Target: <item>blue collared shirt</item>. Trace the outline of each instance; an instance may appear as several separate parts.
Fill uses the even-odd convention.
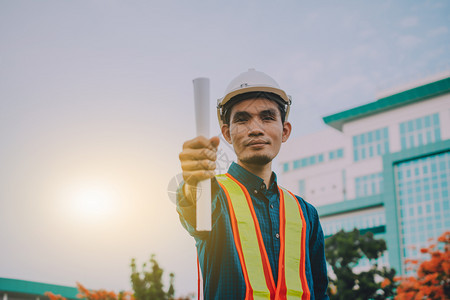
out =
[[[203,293],[205,299],[244,299],[246,288],[238,254],[235,246],[226,196],[214,177],[212,181],[212,230],[208,232],[199,232],[195,230],[195,206],[188,200],[184,196],[181,185],[177,193],[177,208],[182,225],[196,240],[197,251],[203,278]],[[260,227],[275,283],[277,282],[278,270],[278,260],[280,248],[279,230],[280,226],[279,219],[279,195],[276,176],[273,172],[271,183],[268,189],[261,178],[249,172],[234,162],[227,171],[246,187],[251,197]],[[305,272],[312,299],[329,299],[326,293],[328,282],[324,250],[324,238],[317,211],[313,206],[297,196],[307,225],[306,232]]]

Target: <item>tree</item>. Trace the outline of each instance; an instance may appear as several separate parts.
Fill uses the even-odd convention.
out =
[[[142,267],[142,273],[137,271],[136,263],[134,258],[132,259],[131,266],[132,271],[131,278],[132,287],[134,291],[134,295],[136,299],[141,300],[164,300],[173,299],[174,293],[173,283],[174,277],[173,273],[170,274],[170,285],[168,290],[166,293],[163,289],[163,285],[162,280],[163,270],[159,266],[153,254],[150,259],[150,270],[146,270],[147,266],[147,263],[144,263]]]
[[[440,236],[437,242],[442,246],[440,249],[438,245],[433,244],[426,248],[421,249],[421,253],[427,253],[430,255],[430,259],[421,262],[419,266],[419,260],[409,260],[405,261],[409,268],[413,270],[417,270],[417,277],[410,276],[398,277],[395,279],[401,283],[398,285],[396,300],[411,300],[434,299],[450,299],[450,231],[447,231]]]
[[[370,260],[375,260],[380,257],[387,248],[384,240],[380,239],[374,239],[372,231],[362,235],[356,227],[353,231],[349,232],[340,231],[334,235],[326,239],[325,244],[325,253],[326,259],[334,272],[335,278],[329,277],[330,284],[328,293],[331,300],[349,300],[386,299],[393,296],[395,285],[393,280],[395,275],[395,270],[385,267],[379,268],[376,262],[367,270],[356,273],[354,269],[360,259],[364,257]]]

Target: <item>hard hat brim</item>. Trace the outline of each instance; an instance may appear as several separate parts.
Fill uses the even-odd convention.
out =
[[[275,94],[279,96],[288,104],[290,103],[290,99],[286,93],[283,90],[272,87],[264,86],[248,86],[250,87],[242,88],[238,89],[230,92],[221,99],[220,100],[219,104],[220,106],[224,106],[227,102],[235,96],[237,95],[246,93],[251,92],[270,92]]]
[[[254,92],[265,92],[272,93],[279,96],[285,103],[286,109],[285,119],[286,121],[289,114],[291,101],[290,97],[282,90],[277,88],[265,86],[248,86],[250,87],[241,88],[230,92],[222,98],[218,100],[217,110],[218,120],[221,128],[223,124],[222,115],[222,108],[235,96],[247,93]]]

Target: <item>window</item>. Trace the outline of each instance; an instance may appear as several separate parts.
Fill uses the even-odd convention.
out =
[[[327,154],[329,154],[329,160],[332,160],[336,159],[344,157],[343,156],[344,150],[343,148],[339,148],[339,149],[331,151]]]
[[[288,172],[289,170],[289,163],[283,163],[283,172]]]
[[[401,234],[403,252],[404,256],[403,259],[421,259],[421,254],[417,251],[413,251],[414,247],[417,249],[428,246],[427,242],[429,238],[437,238],[446,228],[450,228],[450,218],[446,217],[450,214],[450,204],[448,180],[450,173],[450,151],[400,163],[395,166],[397,199],[400,212],[399,217],[399,227]],[[424,127],[428,121],[422,119]],[[403,192],[406,186],[407,193]],[[407,270],[405,274],[410,274]],[[430,123],[432,119],[430,116]]]
[[[402,150],[420,146],[438,141],[441,139],[440,132],[439,117],[439,113],[434,114],[425,116],[420,118],[407,121],[399,124],[400,133],[401,145]]]
[[[353,140],[354,162],[362,160],[376,156],[382,155],[389,152],[389,144],[388,127],[383,128],[361,134],[359,135],[353,136]]]
[[[355,181],[356,197],[365,197],[367,196],[379,194],[383,192],[383,178],[382,173],[376,173],[367,175],[363,176],[357,177],[356,176]]]
[[[323,162],[324,158],[323,154],[319,154],[318,156],[318,160],[319,164],[321,162]]]
[[[306,167],[320,163],[322,163],[324,160],[324,156],[322,153],[320,154],[310,156],[295,160],[293,163],[293,169],[297,169]]]

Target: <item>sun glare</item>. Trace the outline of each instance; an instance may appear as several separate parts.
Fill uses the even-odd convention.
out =
[[[80,188],[74,192],[72,199],[74,208],[76,214],[80,216],[91,217],[101,217],[106,216],[112,213],[117,207],[117,196],[114,190],[105,187],[95,186],[93,187],[88,187]]]

